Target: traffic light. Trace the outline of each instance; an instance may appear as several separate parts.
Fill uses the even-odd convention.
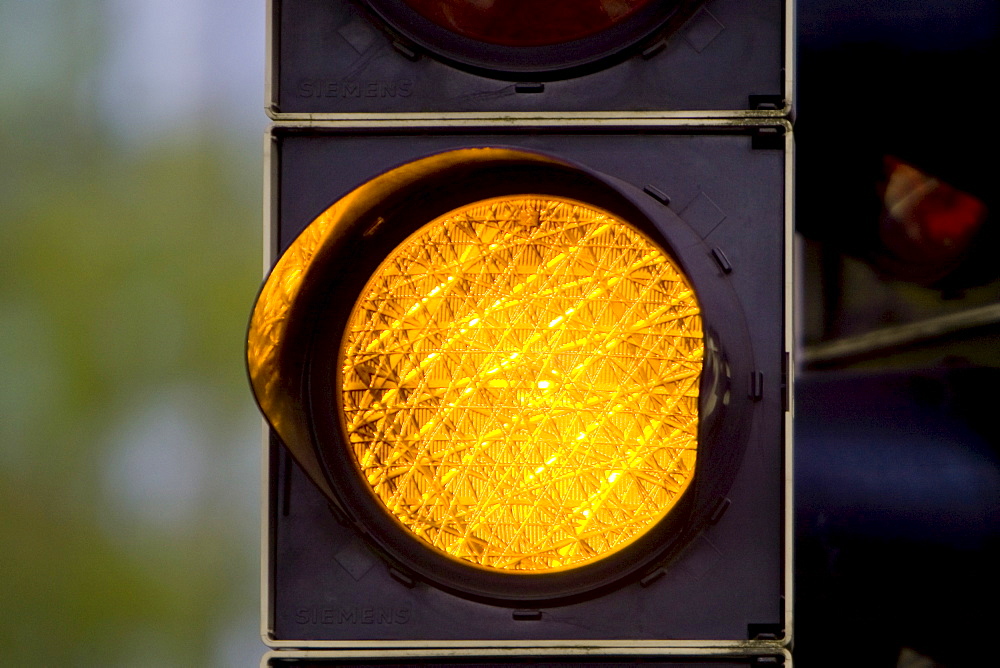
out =
[[[268,276],[251,316],[247,350],[251,385],[270,427],[267,443],[264,640],[278,649],[485,653],[524,657],[545,654],[782,657],[789,638],[788,443],[790,133],[788,124],[786,10],[782,3],[622,3],[609,15],[607,3],[550,3],[528,29],[519,3],[315,2],[272,2],[272,128],[269,135]]]

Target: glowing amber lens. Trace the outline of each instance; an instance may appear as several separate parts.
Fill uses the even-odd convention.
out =
[[[649,0],[404,0],[412,9],[443,28],[478,41],[509,46],[542,46],[559,44],[590,36],[619,23],[650,2]]]
[[[395,249],[370,279],[351,315],[341,353],[344,424],[361,473],[375,494],[402,525],[434,547],[454,557],[488,568],[536,572],[579,566],[625,547],[667,514],[690,483],[695,467],[703,336],[699,308],[689,284],[665,253],[634,227],[580,202],[530,194],[480,201],[433,220]]]

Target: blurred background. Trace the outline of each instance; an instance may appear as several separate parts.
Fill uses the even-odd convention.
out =
[[[0,464],[0,665],[256,666],[260,658],[258,585],[260,420],[245,381],[243,350],[246,321],[260,278],[264,44],[264,3],[235,0],[0,0]]]
[[[243,350],[246,321],[260,278],[265,3],[236,0],[0,0],[0,573],[0,664],[254,666],[265,649],[258,638],[259,480],[260,420],[244,379]],[[996,613],[979,611],[980,602],[1000,593],[994,566],[998,550],[1000,355],[995,221],[996,132],[987,101],[996,53],[997,3],[993,0],[850,2],[846,0],[801,0],[797,138],[802,349],[797,397],[797,656],[804,665],[982,665]]]
[[[995,415],[1000,401],[1000,268],[996,219],[998,135],[990,112],[1000,21],[998,0],[800,0],[796,140],[796,229],[801,233],[799,290],[802,343],[796,382],[795,487],[795,659],[802,666],[894,666],[912,668],[996,665],[992,639],[1000,616],[989,602],[1000,596],[1000,429]]]

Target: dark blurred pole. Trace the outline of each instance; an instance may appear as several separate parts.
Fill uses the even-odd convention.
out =
[[[995,666],[994,638],[1000,597],[1000,488],[997,409],[1000,404],[1000,370],[969,368],[912,373],[830,372],[805,375],[797,385],[796,450],[796,663],[805,666],[894,666],[900,647],[911,647],[947,666]]]

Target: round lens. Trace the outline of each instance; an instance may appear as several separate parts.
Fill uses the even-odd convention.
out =
[[[437,25],[465,37],[483,42],[507,46],[544,46],[561,44],[596,34],[626,19],[652,0],[549,0],[542,2],[534,0],[403,0],[410,8]]]
[[[537,573],[577,567],[613,554],[636,540],[671,511],[693,479],[697,452],[699,385],[704,351],[700,308],[689,282],[669,256],[637,228],[607,212],[574,200],[527,194],[480,201],[447,213],[419,229],[391,252],[367,282],[349,318],[340,353],[342,419],[350,450],[365,485],[402,527],[436,550],[478,567],[520,573]]]

